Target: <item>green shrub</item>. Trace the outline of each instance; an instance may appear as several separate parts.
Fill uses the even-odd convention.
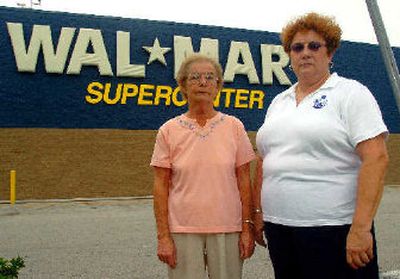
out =
[[[18,257],[10,259],[10,260],[0,257],[0,279],[11,279],[18,278],[18,274],[20,269],[24,267],[25,267],[24,259],[22,257],[18,256]]]

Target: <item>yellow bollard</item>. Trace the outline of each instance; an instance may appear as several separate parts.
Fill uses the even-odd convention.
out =
[[[13,205],[15,204],[16,200],[16,172],[15,170],[11,170],[10,173],[10,204]]]

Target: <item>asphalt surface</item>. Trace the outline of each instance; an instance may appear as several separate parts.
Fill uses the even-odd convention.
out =
[[[155,226],[152,209],[152,199],[130,199],[128,200],[110,200],[59,202],[40,202],[18,203],[12,206],[4,203],[0,204],[0,257],[11,258],[19,255],[25,258],[26,267],[21,270],[19,278],[136,278],[140,279],[151,278],[167,278],[166,267],[156,258],[156,241]],[[392,187],[386,186],[382,202],[375,221],[381,272],[381,278],[390,279],[400,279],[400,187]],[[273,278],[272,266],[265,249],[258,247],[252,258],[245,262],[243,279],[266,278]]]

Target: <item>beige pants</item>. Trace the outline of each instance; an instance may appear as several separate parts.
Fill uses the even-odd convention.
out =
[[[238,279],[242,278],[242,270],[243,262],[240,258],[239,245],[239,233],[203,234],[196,234],[177,233],[172,234],[177,250],[177,266],[173,269],[169,268],[168,273],[170,279],[203,279],[207,278],[207,272],[210,279]]]

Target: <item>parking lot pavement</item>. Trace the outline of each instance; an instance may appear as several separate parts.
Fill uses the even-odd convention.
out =
[[[120,200],[108,200],[64,202],[42,202],[18,203],[13,206],[6,204],[0,204],[0,257],[10,258],[19,255],[25,258],[26,267],[21,270],[20,278],[136,278],[140,279],[153,278],[166,278],[166,268],[156,257],[155,225],[152,210],[152,199],[124,199]],[[376,232],[378,241],[379,259],[382,279],[400,279],[400,187],[392,187],[386,186],[381,206],[376,217]],[[257,247],[255,254],[251,259],[245,262],[243,279],[266,278],[273,278],[272,266],[265,249]]]

